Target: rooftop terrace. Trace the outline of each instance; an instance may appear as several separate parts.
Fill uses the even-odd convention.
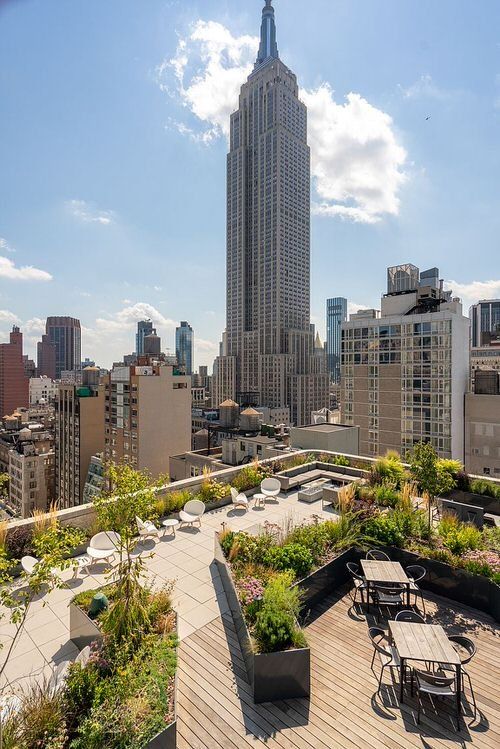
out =
[[[260,745],[282,749],[391,748],[472,746],[492,749],[500,745],[500,706],[498,696],[500,681],[500,629],[488,616],[438,597],[426,596],[428,613],[434,623],[442,623],[447,633],[468,634],[477,643],[478,653],[469,666],[480,714],[476,722],[456,733],[449,715],[441,709],[438,715],[427,705],[419,727],[415,722],[415,701],[410,698],[401,706],[397,700],[397,689],[386,672],[380,696],[376,696],[377,680],[369,668],[373,650],[366,632],[372,621],[361,608],[353,608],[344,588],[334,593],[312,612],[306,630],[312,653],[312,692],[310,700],[301,699],[254,705],[232,618],[214,561],[214,534],[223,524],[234,530],[252,530],[265,521],[280,523],[290,516],[298,522],[316,515],[324,519],[335,517],[331,508],[322,511],[320,501],[309,504],[298,502],[296,491],[260,508],[252,505],[247,513],[227,507],[205,514],[200,529],[185,528],[144,546],[149,578],[160,584],[167,580],[175,580],[174,605],[179,615],[180,657],[178,680],[178,746],[182,749],[229,749]],[[26,627],[5,672],[1,688],[20,690],[51,671],[54,664],[77,655],[76,648],[69,639],[69,601],[77,592],[98,587],[105,582],[105,564],[95,564],[89,576],[80,572],[73,581],[70,572],[64,573],[68,587],[39,598],[33,605]],[[1,622],[0,639],[7,645],[13,627]],[[465,716],[468,724],[472,716],[467,708]]]

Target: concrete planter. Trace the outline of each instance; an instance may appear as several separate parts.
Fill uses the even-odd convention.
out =
[[[229,566],[225,558],[216,533],[214,555],[231,612],[246,668],[249,682],[252,686],[254,703],[306,697],[310,697],[310,649],[306,648],[265,654],[254,654],[252,640],[245,621]]]
[[[459,490],[452,490],[446,497],[446,498],[457,502],[474,506],[480,507],[487,513],[494,515],[500,515],[500,500],[498,499],[487,496]]]
[[[96,622],[89,618],[85,611],[74,603],[70,603],[70,639],[77,647],[80,651],[94,642],[101,641],[103,636]]]

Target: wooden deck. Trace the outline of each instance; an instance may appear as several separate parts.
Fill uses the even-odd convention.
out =
[[[457,606],[444,599],[429,597],[425,603],[434,622],[442,624],[450,634],[470,634],[479,649],[469,668],[480,715],[476,722],[457,733],[444,703],[438,703],[439,715],[427,701],[420,725],[415,724],[415,701],[408,696],[404,705],[398,705],[396,686],[392,684],[387,668],[380,696],[376,695],[377,681],[369,667],[373,650],[367,636],[368,623],[360,610],[353,610],[348,596],[333,595],[315,611],[307,630],[312,656],[312,699],[254,705],[230,614],[225,613],[183,641],[180,648],[178,711],[178,749],[242,749],[262,744],[272,749],[412,749],[416,747],[428,749],[464,746],[492,749],[500,748],[500,629],[487,617],[475,611]],[[470,723],[473,714],[466,708],[466,723]]]

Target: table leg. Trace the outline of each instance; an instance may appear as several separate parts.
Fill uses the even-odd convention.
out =
[[[401,658],[400,661],[400,703],[403,703],[404,699],[404,680],[405,666],[405,662],[403,658]]]
[[[456,695],[457,703],[457,719],[459,730],[460,728],[461,708],[462,686],[462,672],[461,665],[457,665],[456,669],[457,673],[457,691]]]
[[[407,608],[410,608],[410,584],[408,583],[406,587],[407,593]]]
[[[371,613],[370,612],[370,581],[368,581],[366,582],[367,588],[366,586],[367,602],[367,614]]]

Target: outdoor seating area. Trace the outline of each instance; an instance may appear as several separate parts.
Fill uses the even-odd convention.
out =
[[[477,707],[470,675],[464,668],[476,654],[477,647],[469,637],[449,635],[441,625],[430,616],[426,617],[424,594],[418,584],[426,577],[426,569],[418,565],[408,566],[405,571],[399,562],[391,560],[385,552],[375,549],[367,551],[366,558],[360,561],[361,575],[357,565],[346,564],[352,577],[354,593],[351,597],[354,605],[358,606],[357,593],[361,593],[360,613],[365,615],[368,623],[372,613],[378,625],[369,627],[368,633],[373,649],[371,664],[372,671],[377,655],[381,667],[378,679],[378,694],[381,690],[385,670],[393,671],[392,683],[397,685],[398,700],[402,705],[408,691],[417,697],[416,724],[420,723],[423,700],[425,696],[432,700],[435,713],[439,712],[441,702],[446,698],[453,700],[456,726],[460,731],[464,707],[470,711],[472,705],[472,723],[477,719]],[[464,691],[465,677],[468,683],[469,695]],[[379,622],[385,616],[385,628],[379,627]],[[422,612],[417,612],[417,601],[422,607]]]

